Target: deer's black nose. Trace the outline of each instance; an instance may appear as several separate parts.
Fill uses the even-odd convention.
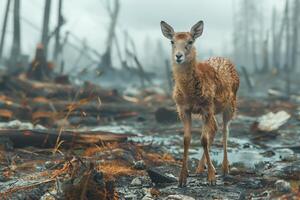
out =
[[[180,60],[181,59],[183,55],[180,53],[178,54],[176,54],[177,61],[178,60]]]

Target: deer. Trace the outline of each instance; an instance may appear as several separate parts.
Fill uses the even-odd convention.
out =
[[[182,121],[184,130],[183,143],[184,149],[181,170],[179,177],[179,187],[185,187],[187,183],[188,171],[188,155],[191,139],[192,115],[197,115],[201,117],[203,122],[200,138],[203,150],[203,154],[199,161],[198,165],[196,169],[196,174],[203,173],[207,167],[207,180],[210,185],[216,185],[216,171],[211,159],[209,151],[218,128],[216,118],[216,114],[222,114],[223,136],[222,140],[224,153],[222,165],[223,176],[229,174],[229,163],[227,153],[227,141],[229,130],[229,125],[235,114],[237,109],[237,93],[240,81],[239,76],[234,64],[228,58],[217,57],[213,57],[201,62],[197,60],[195,43],[196,39],[202,35],[204,27],[204,21],[199,21],[193,26],[189,32],[175,32],[171,25],[161,20],[161,30],[163,35],[171,41],[172,51],[172,68],[174,83],[173,93],[172,97],[175,102],[179,118]]]

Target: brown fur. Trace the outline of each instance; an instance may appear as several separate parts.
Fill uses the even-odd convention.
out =
[[[239,77],[234,65],[228,59],[217,57],[211,58],[207,61],[201,62],[196,62],[196,52],[195,47],[192,47],[190,51],[186,56],[186,62],[182,64],[178,64],[173,60],[173,71],[175,83],[173,94],[173,98],[175,101],[180,118],[184,124],[184,150],[183,163],[179,181],[180,186],[185,185],[187,181],[187,177],[188,173],[187,168],[188,150],[190,145],[191,133],[191,114],[197,114],[201,115],[204,122],[202,129],[201,141],[203,146],[204,152],[198,166],[197,171],[199,173],[204,171],[205,165],[208,167],[208,179],[211,184],[215,183],[215,169],[211,161],[209,154],[209,148],[213,141],[217,129],[217,125],[214,114],[223,113],[223,131],[224,157],[222,167],[224,175],[229,172],[229,166],[227,156],[227,138],[229,122],[232,118],[236,109],[236,94],[239,87]],[[191,38],[190,33],[175,33],[174,40],[187,40]]]
[[[182,39],[187,39],[189,37],[187,33],[178,33],[175,35],[175,39],[179,40]]]

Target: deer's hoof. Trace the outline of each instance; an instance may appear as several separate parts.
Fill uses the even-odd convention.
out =
[[[208,181],[209,185],[216,185],[216,180],[215,169],[213,168],[209,169],[208,170]]]
[[[229,164],[222,164],[222,168],[223,176],[225,176],[229,174],[230,168]]]
[[[182,169],[180,175],[179,179],[179,183],[178,186],[181,187],[186,187],[187,181],[188,172],[187,169]]]

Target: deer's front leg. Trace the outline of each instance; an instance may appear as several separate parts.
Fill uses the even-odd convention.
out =
[[[184,152],[183,156],[182,167],[179,179],[179,186],[181,187],[186,186],[188,173],[188,163],[187,165],[188,159],[188,153],[190,145],[191,135],[191,128],[192,122],[191,115],[191,111],[187,109],[181,109],[180,107],[179,112],[179,114],[184,126]]]

